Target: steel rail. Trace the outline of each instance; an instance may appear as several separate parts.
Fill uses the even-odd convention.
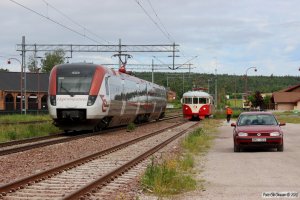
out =
[[[63,172],[64,170],[73,168],[100,157],[116,151],[126,147],[135,143],[153,136],[172,128],[176,127],[182,124],[187,123],[185,122],[181,122],[183,123],[176,124],[168,127],[140,137],[113,147],[93,154],[62,165],[31,176],[3,185],[0,188],[0,194],[4,197],[7,193],[16,191],[16,190],[24,188],[27,185],[31,185],[40,181],[51,177],[55,175]],[[0,198],[1,200],[1,195]]]
[[[91,196],[90,191],[95,188],[100,189],[98,185],[103,186],[107,183],[112,181],[113,180],[117,177],[121,175],[129,169],[131,168],[140,162],[141,162],[147,158],[151,155],[167,145],[168,144],[176,139],[186,133],[189,129],[198,125],[198,122],[187,129],[182,131],[168,139],[154,147],[137,157],[126,163],[120,167],[108,173],[96,180],[72,193],[64,198],[64,200],[70,200],[82,198],[84,199],[86,197]]]
[[[62,134],[51,136],[46,136],[34,138],[23,140],[8,142],[8,144],[4,143],[0,144],[0,148],[14,145],[27,144],[25,143],[36,142],[55,138],[56,136],[58,139],[54,140],[37,143],[27,145],[14,148],[12,148],[0,150],[0,156],[7,155],[11,154],[25,151],[46,146],[67,142],[74,140],[77,140],[82,138],[94,136],[100,134],[105,134],[118,131],[125,129],[127,128],[123,126],[120,127],[116,127],[104,130],[97,132],[85,134],[79,134],[82,132],[78,132],[79,135],[73,136],[65,136]],[[146,125],[150,123],[155,123],[176,118],[181,116],[183,115],[178,115],[170,117],[157,121],[153,121],[146,123],[136,125],[138,126],[142,126]],[[60,139],[59,138],[60,137],[66,137]]]

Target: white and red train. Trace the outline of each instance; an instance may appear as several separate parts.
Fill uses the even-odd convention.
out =
[[[49,112],[56,126],[65,131],[72,130],[99,130],[103,128],[128,124],[132,122],[141,122],[151,120],[156,120],[164,117],[167,102],[166,95],[166,89],[163,87],[127,74],[99,65],[82,63],[75,64],[64,64],[55,66],[50,73],[48,103]]]
[[[207,93],[202,91],[189,91],[185,93],[184,93],[181,102],[182,100],[182,104],[183,114],[184,118],[191,120],[192,119],[204,119],[205,117],[209,117],[213,112],[214,110],[213,97]]]

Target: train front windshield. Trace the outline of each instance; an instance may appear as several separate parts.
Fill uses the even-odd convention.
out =
[[[196,97],[190,98],[192,97],[186,97],[184,98],[183,99],[183,103],[188,104],[204,104],[208,103],[208,99],[207,98],[199,97],[201,98]]]
[[[60,95],[71,95],[69,96],[78,95],[88,95],[91,85],[92,80],[95,70],[94,68],[90,69],[91,68],[84,68],[86,69],[75,67],[73,68],[67,68],[59,69],[58,67],[57,74],[57,94]]]

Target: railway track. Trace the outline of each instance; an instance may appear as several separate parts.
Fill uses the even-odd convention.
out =
[[[98,132],[81,134],[83,132],[77,132],[76,135],[68,136],[63,133],[59,133],[52,135],[28,139],[9,142],[4,143],[0,143],[0,156],[7,155],[14,153],[26,151],[31,149],[38,148],[51,145],[62,143],[74,140],[80,139],[85,137],[89,137],[100,134],[104,134],[126,129],[126,127],[115,127],[117,128],[112,128]],[[174,115],[176,116],[172,116],[166,117],[160,121],[170,120],[176,118],[183,116],[181,115]],[[139,124],[139,126],[144,125],[151,123],[157,123],[154,121],[151,122],[142,124]]]
[[[145,159],[154,153],[179,137],[198,124],[198,122],[183,122],[152,133],[114,147],[63,165],[46,171],[0,187],[0,199],[20,199],[24,198],[31,199],[77,199],[82,198],[101,199],[107,194],[107,187],[112,184],[111,188],[115,188],[114,181],[117,180],[125,174],[125,181],[126,179],[126,172]],[[104,187],[106,190],[102,191]]]

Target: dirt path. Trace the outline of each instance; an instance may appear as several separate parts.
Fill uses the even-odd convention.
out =
[[[277,152],[273,149],[258,150],[260,151],[249,150],[238,153],[233,153],[233,145],[232,132],[233,128],[228,124],[224,122],[219,129],[219,133],[212,148],[205,157],[204,170],[198,178],[205,180],[204,186],[206,191],[195,191],[181,196],[177,199],[188,199],[235,200],[248,200],[267,199],[262,197],[262,192],[298,192],[298,198],[293,199],[300,199],[300,125],[292,124],[287,124],[283,129],[285,133],[284,140],[285,144],[285,148],[284,152]],[[292,198],[267,198],[270,199],[290,199]]]

